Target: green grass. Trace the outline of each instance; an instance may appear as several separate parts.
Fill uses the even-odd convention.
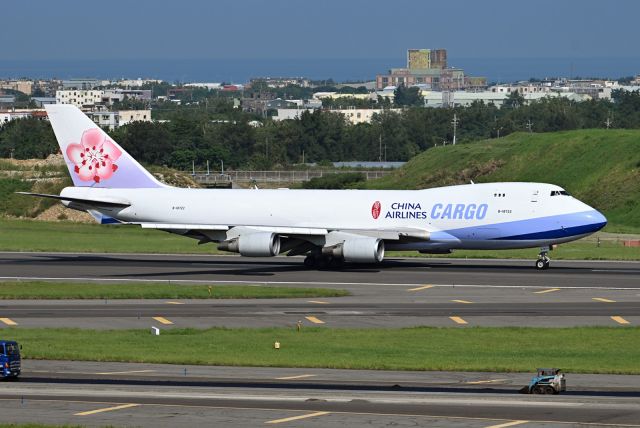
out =
[[[69,222],[48,222],[0,218],[0,251],[37,251],[68,252],[145,253],[204,254],[230,254],[218,251],[214,245],[198,245],[194,240],[154,230],[142,229],[136,226],[123,226],[73,223]],[[640,248],[624,247],[621,241],[603,240],[598,248],[594,240],[582,240],[560,246],[549,255],[554,259],[640,260]],[[519,258],[536,259],[538,249],[525,249],[523,250],[481,251],[460,250],[453,253],[450,257],[491,258]],[[425,257],[415,252],[389,252],[387,256]],[[434,257],[443,257],[441,254]]]
[[[526,181],[550,183],[562,186],[578,198],[603,212],[608,218],[610,225],[608,231],[636,232],[640,230],[640,130],[620,130],[591,129],[585,130],[535,134],[515,133],[503,138],[449,146],[433,148],[411,159],[407,165],[394,173],[378,180],[365,182],[364,187],[380,189],[415,189],[473,182],[516,181]]]
[[[85,426],[79,425],[60,425],[40,424],[36,423],[16,424],[4,424],[0,423],[0,428],[82,428]]]
[[[320,288],[269,287],[245,285],[186,285],[166,283],[129,283],[125,284],[71,283],[36,281],[5,281],[0,283],[0,300],[17,299],[215,299],[286,298],[339,297],[349,295],[348,291]]]
[[[0,219],[0,251],[46,251],[69,252],[106,252],[139,253],[177,253],[206,254],[219,253],[214,245],[198,245],[196,240],[186,238],[155,230],[143,229],[137,226],[119,225],[84,224],[68,222],[48,222],[8,219]]]
[[[115,330],[101,331],[74,329],[33,329],[13,328],[4,331],[5,338],[19,341],[23,347],[23,354],[26,358],[41,359],[248,366],[311,367],[354,369],[487,371],[507,372],[531,370],[541,366],[560,367],[568,372],[640,374],[640,327],[520,328],[494,328],[484,327],[462,328],[442,328],[424,327],[393,329],[334,329],[305,327],[298,333],[293,325],[289,328],[238,329],[214,328],[204,330],[192,329],[169,329],[154,337],[148,330]],[[281,350],[272,349],[275,341],[281,342]]]

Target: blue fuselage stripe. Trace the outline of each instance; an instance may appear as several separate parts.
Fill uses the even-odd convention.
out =
[[[595,232],[603,228],[606,224],[606,218],[596,210],[583,212],[566,214],[500,223],[445,230],[444,234],[453,239],[466,240],[532,240],[561,239],[573,236],[578,236]],[[438,231],[432,237],[437,240]]]

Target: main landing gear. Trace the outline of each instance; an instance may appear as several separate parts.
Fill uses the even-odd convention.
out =
[[[341,269],[344,265],[344,259],[312,253],[306,256],[304,260],[304,265],[309,268],[324,269]]]
[[[543,247],[545,248],[541,248],[541,250],[535,263],[535,266],[537,270],[545,270],[549,268],[550,264],[550,259],[548,256],[549,247]]]

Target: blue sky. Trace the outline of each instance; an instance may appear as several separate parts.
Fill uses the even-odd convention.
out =
[[[268,0],[205,1],[201,0],[164,1],[134,0],[79,1],[75,0],[26,0],[5,2],[2,6],[0,32],[2,60],[130,59],[161,58],[181,59],[344,58],[402,58],[408,47],[447,48],[450,58],[623,58],[637,58],[640,54],[638,17],[640,13],[640,0],[543,0],[537,1],[503,0],[410,1],[404,0]]]

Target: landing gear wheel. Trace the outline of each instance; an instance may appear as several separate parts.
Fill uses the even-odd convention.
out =
[[[313,268],[316,266],[317,262],[316,257],[313,255],[309,255],[305,257],[304,262],[304,266],[309,268]]]
[[[547,251],[543,249],[540,253],[539,252],[538,258],[535,264],[536,269],[541,270],[545,270],[549,268],[550,264],[550,260],[547,254]]]

